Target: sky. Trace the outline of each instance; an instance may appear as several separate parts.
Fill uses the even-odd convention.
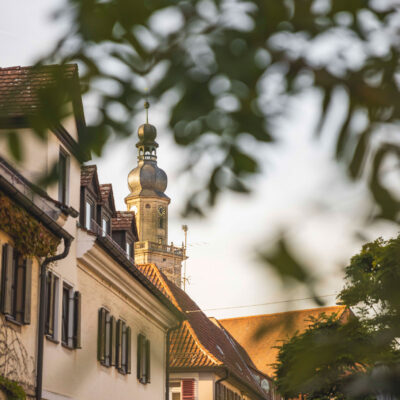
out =
[[[246,149],[256,155],[261,165],[261,173],[250,181],[253,192],[251,196],[224,193],[214,208],[204,210],[206,219],[185,219],[181,217],[181,211],[192,181],[180,173],[187,156],[186,151],[175,144],[171,133],[166,125],[167,119],[161,104],[151,104],[149,119],[158,129],[158,165],[167,172],[169,181],[166,193],[171,199],[169,210],[169,239],[177,245],[183,242],[182,224],[189,225],[187,273],[189,281],[186,292],[211,316],[222,318],[278,312],[315,306],[305,288],[284,288],[268,267],[257,260],[257,251],[273,246],[279,233],[285,231],[298,257],[310,265],[313,274],[319,282],[317,292],[330,305],[335,304],[335,295],[342,287],[343,268],[351,256],[360,250],[362,242],[354,233],[360,230],[369,241],[379,236],[387,238],[397,234],[394,225],[379,223],[363,227],[363,218],[367,211],[368,193],[363,185],[348,182],[342,167],[332,160],[332,135],[326,134],[323,140],[317,140],[312,133],[316,120],[318,107],[315,96],[310,94],[295,100],[290,104],[290,115],[276,124],[275,134],[280,140],[272,145],[260,145],[248,140],[243,143]],[[20,0],[11,2],[2,2],[0,6],[0,67],[29,65],[51,48],[66,27],[54,22],[50,16],[55,7],[62,4],[61,0]],[[136,166],[136,131],[130,138],[110,143],[101,158],[92,160],[97,164],[100,183],[112,183],[117,209],[125,210],[124,197],[128,194],[127,175]],[[136,117],[138,123],[144,122],[145,113]]]

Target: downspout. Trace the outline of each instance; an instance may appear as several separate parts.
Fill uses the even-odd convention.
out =
[[[70,248],[72,239],[63,236],[64,246],[64,251],[60,254],[47,258],[42,262],[40,272],[40,294],[39,305],[38,328],[37,356],[36,379],[36,400],[42,400],[43,369],[43,353],[44,343],[45,321],[45,317],[46,311],[45,307],[46,291],[46,278],[47,266],[51,263],[60,260],[64,258],[68,255]]]
[[[227,368],[223,368],[225,369],[225,376],[221,378],[216,381],[215,380],[214,395],[214,400],[219,400],[215,398],[217,397],[216,396],[218,384],[225,380],[227,380],[229,377],[229,372]]]
[[[170,333],[181,328],[183,321],[179,321],[181,322],[176,326],[167,330],[166,342],[166,375],[165,373],[166,378],[165,389],[166,387],[165,400],[169,400],[169,360],[170,340]]]

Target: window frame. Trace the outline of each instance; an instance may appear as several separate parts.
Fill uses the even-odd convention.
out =
[[[61,316],[61,344],[65,347],[71,349],[77,349],[81,348],[80,339],[80,330],[81,318],[80,311],[81,303],[80,292],[76,291],[70,284],[64,281],[62,287]],[[65,297],[65,293],[67,293],[67,297]],[[67,326],[64,326],[65,322]]]
[[[84,203],[84,225],[85,229],[90,230],[92,230],[92,221],[95,217],[94,213],[95,211],[95,201],[93,201],[91,197],[87,196],[85,196]],[[90,207],[90,214],[88,217],[88,204]]]
[[[70,167],[70,154],[64,149],[61,146],[59,150],[58,171],[58,200],[63,204],[69,205],[69,201]],[[64,161],[62,165],[62,160]]]
[[[57,342],[58,344],[59,326],[59,306],[60,284],[60,277],[53,272],[49,270],[46,275],[46,317],[45,334],[47,338]]]
[[[150,340],[146,338],[146,336],[140,333],[139,333],[137,337],[137,378],[139,382],[143,384],[147,384],[151,382],[151,353]]]
[[[32,261],[32,259],[22,256],[9,242],[2,245],[1,270],[1,311],[7,320],[19,325],[25,325],[30,324],[31,310]],[[9,259],[11,256],[11,262]]]

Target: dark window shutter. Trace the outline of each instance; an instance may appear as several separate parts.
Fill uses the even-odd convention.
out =
[[[116,321],[115,317],[112,316],[110,320],[110,325],[111,323],[110,330],[110,362],[112,366],[115,366],[116,364]]]
[[[2,272],[2,313],[11,315],[12,311],[12,288],[13,266],[13,247],[6,243],[3,247]]]
[[[32,276],[32,260],[33,259],[29,258],[25,260],[25,271],[24,294],[24,298],[23,323],[26,324],[30,324],[31,320],[31,298]]]
[[[195,390],[194,379],[183,379],[182,382],[182,400],[194,400],[195,398]]]
[[[127,374],[131,374],[131,328],[127,326],[126,331],[126,372]]]
[[[46,320],[45,333],[54,336],[54,301],[55,277],[51,272],[47,272],[46,279]]]
[[[118,319],[117,323],[116,338],[116,365],[118,369],[122,369],[122,337],[123,325],[123,321]]]
[[[150,383],[150,357],[151,353],[150,352],[150,340],[146,340],[145,344],[145,348],[146,356],[145,355],[146,361],[146,383]]]
[[[75,291],[74,296],[74,335],[73,340],[74,344],[74,348],[81,348],[81,294],[79,291]]]
[[[106,311],[104,308],[100,308],[99,310],[98,327],[98,360],[102,363],[106,362],[105,361],[105,335],[106,315]]]
[[[143,353],[143,346],[144,336],[141,334],[139,334],[137,338],[137,379],[141,380],[143,375],[142,366],[142,357],[145,356],[141,353]]]

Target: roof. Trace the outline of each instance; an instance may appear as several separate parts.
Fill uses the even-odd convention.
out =
[[[103,205],[109,205],[112,212],[114,213],[116,212],[114,199],[113,192],[112,184],[101,184],[100,186],[100,190],[101,200]]]
[[[219,319],[220,322],[240,344],[246,350],[258,369],[270,376],[274,375],[274,369],[272,365],[277,359],[278,349],[274,346],[278,346],[298,333],[304,332],[311,323],[309,317],[317,317],[323,313],[330,315],[337,312],[341,318],[346,318],[352,312],[344,306],[333,306],[331,307],[326,307],[302,310],[271,314],[241,317],[226,319]]]
[[[31,67],[33,66],[26,67],[16,66],[17,67],[0,68],[0,117],[15,118],[35,114],[40,110],[41,102],[40,92],[44,89],[60,85],[60,81],[69,81],[77,77],[78,68],[76,64],[54,65]],[[65,87],[69,86],[66,83]]]
[[[115,215],[112,219],[112,229],[115,230],[131,230],[134,228],[135,218],[135,213],[130,211],[116,211]]]
[[[144,273],[153,284],[157,287],[182,311],[186,314],[187,318],[183,323],[180,329],[171,333],[170,341],[169,368],[177,370],[185,369],[218,368],[223,367],[228,369],[231,374],[244,385],[250,388],[262,398],[267,398],[268,394],[261,388],[260,381],[266,378],[255,366],[242,347],[238,345],[228,332],[217,324],[213,323],[200,309],[196,303],[181,289],[172,282],[153,264],[137,265],[138,269]]]
[[[94,176],[98,183],[97,169],[97,165],[85,165],[81,167],[81,186],[89,186]]]

